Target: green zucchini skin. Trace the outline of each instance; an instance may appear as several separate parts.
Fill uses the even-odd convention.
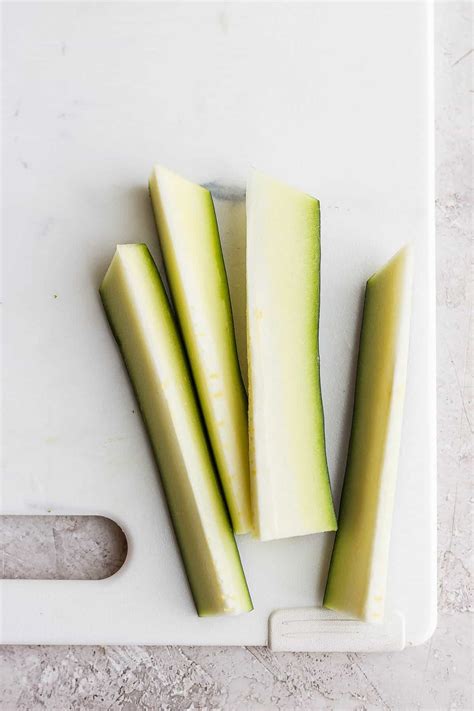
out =
[[[183,347],[160,276],[146,245],[142,244],[119,245],[100,288],[100,293],[105,310],[134,388],[159,468],[164,490],[196,608],[200,616],[239,614],[252,610],[252,604],[237,548],[215,473]]]
[[[262,540],[296,536],[337,529],[328,472],[319,367],[320,251],[320,201],[255,170],[250,177],[247,188],[247,298],[249,385],[249,418],[252,502],[256,536]]]
[[[339,526],[332,554],[323,606],[371,623],[382,622],[384,615],[389,549],[403,415],[408,353],[413,268],[412,249],[407,245],[367,281],[360,340],[352,428],[339,516]]]
[[[213,202],[210,192],[161,166],[155,166],[148,184],[169,285],[220,479],[235,533],[241,534],[248,533],[252,527],[252,513],[250,499],[247,399],[239,367],[229,291]]]

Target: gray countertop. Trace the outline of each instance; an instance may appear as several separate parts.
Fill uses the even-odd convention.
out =
[[[472,156],[469,135],[471,112],[472,4],[452,2],[436,4],[436,103],[437,191],[436,210],[437,228],[438,492],[439,625],[433,637],[426,644],[394,654],[345,654],[271,653],[267,648],[135,647],[5,647],[1,649],[0,707],[5,710],[62,709],[401,709],[473,709],[471,663],[472,628],[470,614],[472,607],[470,559],[472,541],[471,514],[473,351],[471,320],[472,298],[471,264]],[[51,577],[64,577],[80,567],[82,553],[87,553],[88,569],[81,572],[85,576],[93,576],[96,569],[115,568],[123,553],[113,531],[92,521],[80,523],[71,519],[55,523],[53,518],[28,537],[35,546],[35,554]],[[25,575],[25,561],[21,558],[16,524],[12,519],[3,521],[0,553],[4,578]],[[72,538],[75,542],[73,554],[67,549]]]

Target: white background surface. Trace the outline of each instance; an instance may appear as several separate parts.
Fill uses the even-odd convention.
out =
[[[173,708],[207,707],[216,708],[296,708],[435,708],[470,708],[467,645],[468,641],[469,573],[465,566],[470,542],[467,509],[469,503],[468,480],[470,459],[469,398],[472,392],[469,369],[468,313],[469,303],[468,267],[469,189],[470,166],[466,141],[468,119],[467,57],[458,62],[469,49],[468,5],[438,8],[437,80],[438,168],[438,256],[440,455],[440,626],[431,643],[394,657],[383,655],[272,655],[263,649],[182,649],[176,648],[18,649],[2,650],[9,664],[4,670],[15,672],[14,683],[5,686],[5,708],[33,708],[44,702],[52,708],[94,707],[156,708],[166,704]]]

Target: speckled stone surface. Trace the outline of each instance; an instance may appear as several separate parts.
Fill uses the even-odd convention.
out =
[[[439,581],[439,624],[433,638],[424,645],[395,654],[274,654],[264,648],[95,647],[1,647],[0,707],[3,711],[46,709],[168,709],[172,710],[211,709],[368,709],[473,709],[471,662],[472,625],[471,550],[472,465],[473,381],[471,208],[472,172],[470,126],[472,39],[471,35],[472,7],[469,3],[439,3],[436,8],[437,258],[438,353]],[[51,577],[97,577],[114,571],[123,556],[122,540],[105,523],[95,520],[76,520],[71,517],[61,520],[49,519],[28,533],[29,545],[35,548],[36,571]],[[2,522],[0,553],[4,577],[26,577],[30,571],[23,556],[26,534],[20,535],[17,522],[11,519]]]

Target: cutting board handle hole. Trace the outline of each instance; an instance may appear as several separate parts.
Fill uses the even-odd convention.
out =
[[[109,518],[98,516],[57,516],[53,515],[41,516],[5,515],[0,517],[0,579],[19,579],[44,580],[48,579],[67,580],[98,580],[110,577],[122,567],[127,556],[127,541],[125,535],[118,525]]]

